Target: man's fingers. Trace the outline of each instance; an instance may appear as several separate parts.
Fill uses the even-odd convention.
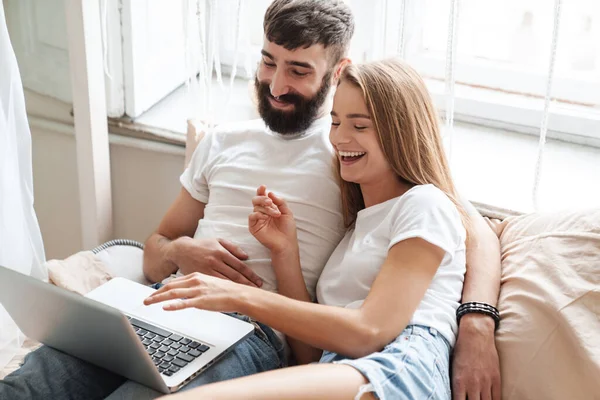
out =
[[[225,240],[219,238],[219,241],[227,251],[222,254],[222,260],[226,265],[224,269],[219,268],[218,271],[226,276],[233,281],[260,287],[262,283],[261,279],[245,264],[241,260],[247,259],[248,255],[240,248]],[[233,269],[243,276],[242,279],[236,275],[233,275],[235,279],[232,279],[232,275],[228,270]]]
[[[452,389],[452,400],[465,400],[466,398],[466,392],[463,390]]]
[[[227,280],[229,280],[229,278],[218,271],[216,270],[212,270],[210,276],[211,276],[222,279]]]
[[[461,381],[460,383],[455,377],[453,377],[452,382],[452,400],[465,400],[466,398],[466,391],[464,386]]]
[[[492,385],[492,399],[495,400],[501,400],[501,384],[500,379],[497,379]]]
[[[492,400],[492,388],[490,387],[488,388],[482,388],[481,395],[481,400]]]
[[[482,400],[480,392],[477,390],[478,391],[473,390],[475,391],[469,391],[467,394],[467,400]]]
[[[234,268],[227,264],[227,261],[233,261],[228,258],[219,266],[218,272],[219,272],[226,277],[226,279],[234,282],[254,287],[258,287],[255,283],[251,281],[240,273]],[[230,256],[234,259],[234,257]]]
[[[241,261],[230,255],[225,254],[223,260],[225,265],[223,269],[219,269],[219,273],[220,272],[228,277],[232,281],[258,287],[262,286],[262,281],[254,271]]]
[[[248,255],[238,246],[224,239],[218,239],[219,243],[230,253],[234,255],[236,257],[241,260],[244,260],[248,258]]]

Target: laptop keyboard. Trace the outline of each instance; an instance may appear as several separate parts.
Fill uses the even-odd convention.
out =
[[[128,317],[137,334],[148,353],[159,370],[162,375],[171,376],[190,363],[207,351],[210,347],[206,345],[181,336],[137,319]]]

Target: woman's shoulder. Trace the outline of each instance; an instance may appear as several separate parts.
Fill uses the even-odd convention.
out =
[[[459,247],[464,241],[466,234],[459,210],[450,198],[441,190],[435,186],[430,185],[419,185],[412,188],[399,198],[389,215],[390,227],[393,240],[410,235],[420,236],[444,249],[450,253]]]
[[[414,211],[421,211],[421,212],[434,209],[439,210],[444,210],[450,212],[457,212],[457,208],[450,198],[441,190],[434,185],[430,184],[424,185],[416,185],[410,189],[398,198],[394,208],[401,209],[406,209],[408,208]]]

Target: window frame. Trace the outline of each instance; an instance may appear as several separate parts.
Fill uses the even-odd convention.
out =
[[[458,60],[455,71],[456,90],[455,105],[455,120],[495,127],[502,127],[530,134],[539,134],[547,80],[547,71],[534,72],[502,65],[488,60]],[[599,104],[600,82],[590,82],[580,78],[557,74],[553,82],[552,97],[560,101],[552,101],[549,128],[550,136],[581,144],[600,143],[600,112],[589,104]],[[369,59],[384,57],[400,47],[398,42],[400,2],[379,0],[374,4],[360,0],[351,2],[356,15],[356,28],[352,57],[359,62]],[[438,84],[445,70],[446,56],[422,49],[419,22],[418,2],[414,0],[405,0],[405,47],[406,60],[425,77],[435,102],[442,114],[446,110],[446,95],[443,85]],[[249,44],[247,38],[242,38],[236,58],[233,29],[220,22],[217,27],[220,64],[224,75],[230,74],[237,58],[237,75],[246,78],[251,78],[260,59],[258,46]],[[133,109],[132,103],[139,94],[130,92],[128,83],[136,78],[131,64],[133,57],[127,53],[130,48],[125,40],[124,57],[126,111]],[[216,11],[222,13],[234,12],[233,1],[224,6],[218,6]],[[367,24],[369,18],[382,19],[382,24]],[[231,15],[216,15],[221,22],[225,19],[232,20]],[[124,23],[124,37],[130,28]],[[126,113],[130,116],[139,116],[140,112]],[[242,1],[242,6],[247,10],[248,4]],[[205,6],[210,7],[211,2],[205,0]],[[125,6],[133,0],[124,0]]]

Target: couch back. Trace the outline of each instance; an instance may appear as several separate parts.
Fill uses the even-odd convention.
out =
[[[502,273],[499,303],[501,322],[496,338],[501,364],[503,399],[585,400],[600,399],[600,209],[590,211],[543,214],[532,214],[509,218],[502,222],[499,232],[502,255]]]

